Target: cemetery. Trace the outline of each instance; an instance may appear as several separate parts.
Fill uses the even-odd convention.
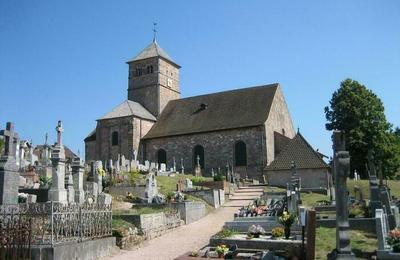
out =
[[[355,259],[400,260],[400,129],[397,111],[389,113],[382,100],[395,102],[397,68],[398,40],[390,27],[398,21],[393,3],[357,4],[353,9],[343,3],[337,11],[332,4],[313,5],[310,9],[293,12],[271,2],[267,7],[261,0],[255,4],[185,3],[185,11],[173,2],[132,3],[124,1],[111,6],[79,4],[79,8],[41,3],[24,3],[23,9],[13,3],[1,4],[0,13],[5,39],[2,54],[15,61],[0,59],[1,70],[5,72],[0,79],[3,103],[0,113],[0,260],[52,260],[171,259],[180,260],[223,259],[269,260],[348,260]],[[151,17],[161,20],[168,29],[160,35],[171,35],[165,41],[182,61],[196,62],[194,70],[181,77],[187,71],[161,47],[157,35],[157,22],[153,21],[152,40],[133,57],[127,58],[133,36],[135,42]],[[324,96],[341,75],[356,75],[374,86],[370,89],[354,79],[344,78],[327,103]],[[115,85],[121,82],[116,66],[123,58],[126,62],[124,97],[117,95]],[[246,82],[263,82],[263,78],[246,79],[258,74],[284,82],[287,87],[275,82],[246,86]],[[270,7],[283,8],[282,14]]]

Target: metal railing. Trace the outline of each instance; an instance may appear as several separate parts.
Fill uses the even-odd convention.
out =
[[[7,235],[7,227],[12,223],[19,221],[30,223],[30,245],[54,245],[72,241],[79,242],[95,238],[108,237],[112,235],[112,209],[111,205],[106,205],[94,203],[74,204],[64,204],[53,202],[46,202],[48,203],[16,204],[0,205],[0,232]]]

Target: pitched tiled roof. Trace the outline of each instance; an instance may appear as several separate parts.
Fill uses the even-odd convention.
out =
[[[171,100],[167,105],[152,128],[143,139],[148,139],[168,136],[188,134],[238,128],[263,125],[267,120],[272,103],[279,85],[280,84],[273,84],[263,86],[241,89],[198,96],[183,99]]]
[[[96,139],[96,129],[95,129],[93,130],[89,133],[89,134],[84,140],[84,142],[93,141],[97,140]]]
[[[161,57],[175,64],[176,64],[173,60],[166,52],[166,51],[161,48],[156,41],[154,41],[144,49],[136,56],[132,59],[128,61],[128,63],[134,61],[146,59],[154,57]]]
[[[101,120],[115,118],[129,116],[136,116],[145,119],[156,121],[156,118],[140,104],[136,102],[128,100],[125,100],[125,101],[97,120]]]
[[[281,152],[275,159],[275,160],[268,165],[264,170],[284,170],[291,169],[291,165],[292,161],[295,161],[297,169],[327,168],[329,167],[322,159],[319,155],[304,138],[300,133],[296,133],[298,134],[291,140],[286,145]]]

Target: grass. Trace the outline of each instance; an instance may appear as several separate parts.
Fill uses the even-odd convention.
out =
[[[347,182],[347,186],[348,190],[353,198],[354,196],[354,188],[355,186],[359,186],[362,192],[365,199],[369,199],[370,194],[369,193],[369,180],[357,180],[359,181],[352,180],[348,180]],[[399,198],[400,196],[400,181],[394,180],[388,180],[387,182],[389,187],[391,190],[391,195],[396,197]],[[386,183],[386,181],[383,182]]]
[[[113,215],[132,215],[149,214],[163,212],[167,212],[171,211],[171,208],[167,205],[163,205],[152,204],[144,206],[139,206],[134,208],[128,209],[119,209],[113,210]]]
[[[302,205],[306,207],[312,207],[316,206],[318,201],[324,200],[328,200],[329,202],[330,198],[328,196],[321,194],[309,192],[303,192],[305,193],[301,193],[301,195]]]
[[[117,217],[113,217],[112,222],[113,236],[118,237],[123,237],[124,235],[124,230],[126,230],[130,228],[135,228],[135,226],[129,222]]]
[[[316,254],[315,259],[327,259],[327,254],[331,252],[336,246],[336,228],[327,228],[321,227],[316,229],[316,246],[315,244]],[[359,231],[351,230],[350,232],[351,242],[351,246],[352,250],[356,253],[361,251],[362,252],[374,252],[378,246],[376,236],[373,234],[368,233]]]
[[[192,175],[177,175],[173,177],[167,176],[156,176],[157,181],[157,185],[159,189],[159,192],[165,195],[169,192],[176,191],[176,185],[181,177],[184,181],[187,178],[193,181],[195,181],[199,179],[200,178]],[[203,177],[201,178],[205,180],[203,181],[213,181],[213,179],[208,177]]]
[[[267,185],[264,189],[264,192],[286,192],[286,189],[278,187],[268,186]]]

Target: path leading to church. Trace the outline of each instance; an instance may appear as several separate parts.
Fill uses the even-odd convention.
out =
[[[208,244],[210,237],[221,229],[225,222],[233,219],[234,213],[241,207],[247,204],[262,194],[263,187],[247,187],[239,189],[232,198],[222,207],[209,214],[205,217],[191,224],[182,226],[159,237],[149,241],[136,250],[130,251],[121,250],[119,254],[103,259],[133,260],[131,259],[150,260],[157,260],[172,259],[185,253],[188,252],[199,249]]]

